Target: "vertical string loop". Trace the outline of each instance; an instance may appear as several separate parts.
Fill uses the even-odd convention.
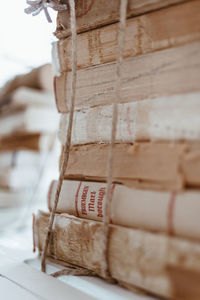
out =
[[[112,117],[112,122],[111,139],[108,156],[107,175],[107,187],[106,200],[104,206],[104,217],[103,221],[104,239],[104,250],[103,248],[104,253],[105,263],[106,267],[104,277],[108,279],[111,278],[109,270],[108,252],[109,234],[109,227],[111,212],[112,189],[113,177],[113,158],[114,146],[116,137],[118,117],[118,103],[120,103],[121,97],[120,93],[121,87],[121,73],[123,57],[123,47],[125,32],[126,25],[127,7],[127,0],[121,0],[120,9],[120,19],[118,35],[118,50],[116,64],[116,76],[115,97],[116,95],[115,101],[113,98],[112,112],[113,110]]]
[[[44,242],[41,260],[41,269],[44,273],[46,270],[46,256],[50,238],[54,221],[56,211],[62,185],[64,178],[65,172],[67,168],[71,143],[71,139],[73,123],[74,107],[75,103],[76,83],[77,74],[76,70],[77,66],[77,38],[76,25],[75,4],[75,0],[69,0],[70,14],[71,33],[72,47],[72,67],[71,90],[70,108],[69,115],[69,121],[66,141],[64,147],[64,156],[61,169],[60,175],[58,181],[54,202],[54,205],[50,215],[46,236]]]

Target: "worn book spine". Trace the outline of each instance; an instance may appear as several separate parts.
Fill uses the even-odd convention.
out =
[[[176,95],[168,97],[163,97],[156,99],[153,102],[151,99],[138,102],[127,103],[118,105],[118,119],[116,137],[116,142],[124,142],[129,143],[137,141],[181,141],[185,140],[190,141],[198,141],[200,138],[200,101],[199,103],[200,93],[192,93],[190,94]],[[103,143],[110,142],[110,130],[112,123],[112,105],[91,108],[79,111],[75,111],[72,134],[72,144],[76,145],[92,143]],[[61,117],[59,133],[59,139],[64,146],[66,139],[66,135],[69,119],[69,114],[63,114]]]
[[[200,186],[200,152],[199,143],[189,144],[168,142],[170,143],[150,143],[122,144],[115,144],[113,155],[114,162],[113,167],[113,179],[115,183],[123,183],[128,186],[132,187],[152,189],[179,190],[183,189],[186,186]],[[106,181],[107,175],[107,163],[109,144],[89,144],[87,145],[75,146],[71,148],[69,161],[65,176],[66,179],[74,179],[100,181]],[[63,153],[61,156],[61,163],[63,158]]]
[[[120,0],[78,0],[76,3],[77,32],[82,32],[87,31],[100,26],[113,23],[119,21],[119,14]],[[184,0],[129,0],[128,3],[127,13],[127,17],[135,16],[143,14],[148,12],[166,7],[176,3],[184,2]],[[70,32],[69,14],[68,9],[67,11],[59,12],[57,20],[57,29],[55,33],[58,39],[62,39],[70,35],[71,31]],[[63,2],[68,4],[67,0]]]
[[[122,185],[114,184],[112,190],[111,216],[110,217],[112,224],[128,227],[144,229],[150,231],[165,232],[172,235],[190,238],[200,239],[200,221],[199,217],[200,203],[199,199],[200,193],[198,190],[186,190],[180,193],[170,192],[150,191],[131,189]],[[102,221],[104,216],[104,207],[106,195],[106,184],[98,182],[64,180],[62,186],[56,213],[67,213],[81,218]],[[49,189],[48,198],[48,205],[50,212],[53,208],[54,200],[57,187],[57,181],[53,181]]]
[[[200,26],[199,22],[200,14],[200,1],[190,1],[185,3],[160,10],[151,13],[127,20],[123,49],[123,54],[124,58],[133,57],[184,44],[200,39]],[[116,60],[117,52],[117,42],[118,24],[113,24],[108,26],[94,29],[78,35],[77,40],[78,45],[77,66],[80,69],[105,63],[111,62]],[[55,59],[58,55],[59,61],[59,72],[71,71],[71,37],[56,42],[55,51]]]
[[[113,278],[122,283],[135,286],[160,296],[169,297],[173,299],[199,299],[200,295],[199,285],[200,275],[200,264],[199,260],[200,252],[200,245],[199,243],[179,238],[173,238],[166,235],[151,233],[145,231],[127,228],[110,224],[109,229],[108,261],[110,273]],[[98,275],[103,277],[106,266],[104,258],[103,245],[103,227],[101,222],[77,218],[66,214],[56,215],[48,251],[48,256],[52,257],[61,261],[66,262],[92,270]],[[37,215],[34,225],[34,239],[40,252],[42,249],[47,230],[49,215],[42,212]]]
[[[181,94],[199,91],[200,63],[200,42],[194,42],[182,46],[164,50],[124,60],[122,64],[122,76],[121,99],[121,103],[125,103],[149,99],[153,99],[161,97],[167,97],[176,94]],[[115,74],[116,68],[115,63],[109,63],[80,70],[77,71],[76,104],[76,109],[82,109],[96,106],[112,104],[115,97]],[[63,113],[68,112],[69,108],[71,72],[66,72],[59,76],[55,77],[55,95],[58,111]]]

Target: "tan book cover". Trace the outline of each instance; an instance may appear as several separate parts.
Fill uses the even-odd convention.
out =
[[[155,191],[132,189],[122,185],[114,184],[112,190],[111,212],[110,219],[112,224],[135,228],[145,229],[150,231],[165,232],[172,235],[190,238],[200,239],[200,221],[199,217],[200,203],[200,190],[185,190],[179,193],[165,191]],[[97,182],[81,181],[64,180],[62,184],[59,200],[56,213],[67,213],[81,218],[102,221],[104,216],[104,207],[106,199],[106,183]],[[48,200],[48,206],[50,211],[52,210],[54,203],[57,185],[57,181],[53,181],[49,189]]]
[[[117,183],[123,183],[128,186],[141,188],[154,189],[176,190],[180,190],[187,186],[200,186],[200,159],[199,145],[198,143],[194,144],[176,143],[171,142],[167,143],[148,143],[125,144],[115,144],[113,156],[114,157],[113,174],[113,180]],[[108,144],[89,144],[87,145],[75,146],[71,148],[69,161],[65,176],[66,179],[74,179],[100,181],[105,181],[107,174]],[[60,158],[62,162],[63,153]]]
[[[119,14],[120,0],[78,0],[76,4],[77,30],[79,32],[87,31],[100,26],[113,23],[119,21]],[[154,10],[159,9],[175,4],[185,1],[183,0],[129,0],[128,2],[127,17],[135,16],[143,14]],[[57,25],[57,29],[55,33],[58,39],[62,39],[70,34],[69,13],[68,11],[58,12]],[[64,0],[64,3],[67,3],[67,0]]]
[[[183,46],[164,50],[124,60],[122,66],[121,103],[125,103],[147,99],[153,99],[161,97],[167,97],[176,94],[181,94],[199,91],[200,63],[200,42],[194,42]],[[116,96],[115,91],[116,67],[116,63],[109,63],[98,66],[92,67],[86,69],[78,70],[77,75],[76,95],[75,104],[76,109],[80,109],[103,105],[108,105],[113,103]],[[71,72],[65,72],[60,76],[55,78],[55,92],[57,107],[59,112],[68,112],[69,108],[70,92]]]
[[[25,149],[30,150],[39,151],[40,147],[40,140],[41,136],[39,133],[35,134],[29,134],[25,133],[21,134],[22,133],[19,134],[11,135],[4,137],[0,138],[0,151],[18,150]]]
[[[11,151],[23,150],[44,151],[51,149],[55,140],[55,136],[53,135],[42,135],[38,133],[32,133],[34,134],[28,133],[17,133],[8,136],[0,137],[0,152]]]
[[[170,237],[166,235],[151,233],[140,230],[127,228],[114,225],[110,225],[108,253],[110,274],[115,279],[126,285],[133,285],[160,296],[175,299],[197,300],[200,296],[199,284],[200,276],[200,264],[199,260],[200,252],[200,244],[195,242],[178,238]],[[106,266],[103,251],[103,227],[101,222],[77,218],[66,214],[56,215],[56,216],[47,255],[61,261],[66,262],[89,269],[93,271],[100,276],[104,276]],[[41,252],[48,224],[49,214],[39,212],[34,223],[34,236],[36,244]],[[181,286],[184,278],[184,288]]]
[[[133,18],[127,19],[126,29],[123,47],[123,54],[124,58],[134,57],[137,56],[176,46],[194,41],[200,39],[200,26],[199,22],[200,14],[200,1],[190,1],[185,3],[184,3],[143,15]],[[117,23],[87,31],[77,36],[77,52],[77,67],[80,69],[105,63],[111,62],[116,60],[117,50],[117,45],[118,23]],[[55,53],[55,58],[59,57],[59,72],[71,71],[71,37],[59,41],[54,45]]]

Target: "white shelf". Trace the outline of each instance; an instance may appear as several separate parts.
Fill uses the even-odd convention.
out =
[[[31,237],[32,233],[27,231],[20,234],[5,236],[0,237],[0,286],[2,299],[11,300],[9,299],[22,300],[33,300],[37,299],[48,300],[63,300],[67,299],[74,300],[94,299],[103,300],[122,300],[126,299],[137,300],[152,300],[158,299],[133,293],[117,285],[110,284],[99,278],[93,277],[86,277],[64,276],[57,279],[45,274],[40,271],[40,261],[35,253],[34,255],[31,248],[32,244]],[[47,273],[49,274],[63,268],[48,262],[47,267]]]

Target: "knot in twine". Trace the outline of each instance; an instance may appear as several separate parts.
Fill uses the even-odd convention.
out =
[[[52,21],[48,11],[48,6],[56,11],[62,11],[67,10],[67,5],[65,4],[61,4],[56,0],[34,0],[36,1],[27,0],[26,2],[29,6],[23,11],[27,14],[32,14],[32,16],[36,16],[37,15],[43,10],[47,19],[47,21],[51,23]]]

